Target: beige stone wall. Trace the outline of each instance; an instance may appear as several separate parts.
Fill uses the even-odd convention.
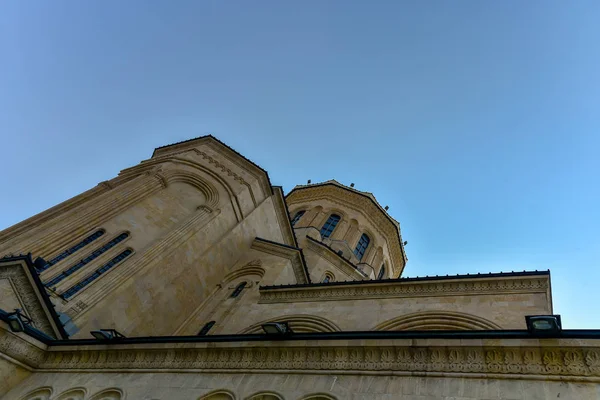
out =
[[[317,298],[313,301],[269,303],[264,304],[254,301],[259,298],[258,294],[244,299],[234,311],[229,324],[223,328],[223,333],[238,333],[258,322],[269,319],[286,320],[286,316],[301,314],[325,319],[340,327],[341,331],[369,331],[392,319],[416,313],[437,312],[466,314],[486,320],[504,329],[526,329],[524,315],[549,314],[545,295],[537,293],[531,294],[490,295],[468,296],[443,296],[396,298],[358,298],[351,300],[323,300]],[[257,293],[259,288],[253,288]]]
[[[136,166],[124,170],[115,178],[42,214],[6,230],[14,235],[0,233],[0,252],[32,252],[49,260],[101,228],[106,232],[100,238],[59,262],[41,274],[42,281],[48,281],[80,261],[121,233],[128,232],[128,238],[96,258],[55,286],[56,293],[60,294],[84,279],[126,249],[131,249],[135,252],[67,300],[53,296],[57,310],[66,313],[80,330],[74,337],[89,337],[89,330],[101,328],[115,328],[127,335],[170,335],[204,303],[227,274],[233,270],[237,262],[251,253],[251,245],[256,237],[291,244],[291,234],[285,234],[287,219],[283,202],[273,198],[281,195],[270,187],[265,173],[211,138],[169,147],[156,152],[154,157]],[[15,299],[7,295],[6,307],[13,305]],[[271,277],[281,282],[286,274]]]
[[[409,376],[393,375],[388,373],[372,375],[313,374],[235,373],[125,373],[36,373],[6,395],[4,400],[33,400],[25,394],[39,388],[52,388],[53,399],[74,388],[83,388],[87,399],[102,391],[113,388],[113,393],[124,393],[119,397],[110,397],[111,400],[129,399],[176,400],[208,400],[227,399],[246,400],[258,393],[272,393],[285,400],[302,400],[306,399],[321,400],[389,400],[393,399],[420,400],[493,400],[497,399],[530,400],[558,399],[565,400],[594,400],[600,398],[600,385],[596,383],[557,381],[542,381],[523,379],[511,379]],[[203,397],[219,391],[223,397]],[[321,394],[325,397],[310,397]]]
[[[0,398],[10,390],[31,375],[31,372],[15,363],[8,360],[3,357],[0,357]],[[1,351],[0,355],[2,355]]]
[[[0,278],[0,308],[8,312],[12,312],[16,308],[23,309],[25,308],[18,296],[17,292],[10,279],[8,278]]]
[[[226,209],[183,241],[168,250],[168,254],[160,254],[148,264],[124,281],[120,282],[98,303],[85,312],[74,315],[73,320],[82,330],[74,337],[89,337],[89,330],[110,327],[115,328],[129,336],[160,335],[170,335],[213,293],[215,288],[227,274],[233,270],[239,258],[249,252],[253,239],[258,236],[275,241],[282,241],[281,234],[271,199],[268,199],[237,225],[232,214]],[[72,302],[81,301],[76,295]]]

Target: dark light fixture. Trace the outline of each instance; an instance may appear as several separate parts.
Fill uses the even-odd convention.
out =
[[[535,335],[554,334],[558,333],[562,330],[561,319],[560,315],[538,315],[534,316],[525,316],[527,328],[530,333]]]
[[[31,318],[28,317],[22,313],[20,309],[15,309],[14,312],[7,314],[7,321],[10,327],[11,331],[16,332],[23,332],[26,326],[30,326],[32,322]]]
[[[37,257],[34,262],[34,266],[37,271],[42,271],[46,269],[47,261],[45,260],[41,257]]]
[[[125,338],[125,336],[113,329],[101,329],[99,330],[90,332],[91,335],[98,340],[116,340]]]
[[[267,335],[277,335],[279,336],[288,335],[294,332],[292,330],[289,326],[288,322],[271,322],[260,325]]]

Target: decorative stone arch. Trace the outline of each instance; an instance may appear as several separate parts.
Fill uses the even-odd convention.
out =
[[[124,398],[124,395],[122,390],[117,388],[110,388],[101,391],[92,396],[89,400],[120,400]]]
[[[200,397],[198,400],[235,400],[235,396],[231,391],[225,390],[217,390],[210,392]]]
[[[165,182],[168,184],[179,182],[185,183],[197,189],[203,194],[206,200],[206,206],[212,209],[218,208],[219,200],[219,194],[216,188],[211,184],[201,177],[188,171],[176,170],[170,170],[164,173]]]
[[[359,229],[360,235],[356,235],[358,236],[357,242],[353,244],[352,249],[353,251],[356,246],[362,234],[366,234],[369,237],[370,241],[363,258],[361,261],[366,262],[371,256],[372,252],[376,249],[379,244],[376,240],[376,236],[370,228],[370,227],[363,225],[359,225]],[[373,266],[374,268],[377,266]]]
[[[337,400],[337,398],[331,395],[323,393],[316,393],[301,398],[298,400]]]
[[[146,172],[152,172],[152,168],[156,166],[165,166],[165,168],[156,173],[157,178],[164,182],[168,183],[172,181],[172,176],[181,176],[183,181],[188,178],[190,184],[197,184],[201,183],[205,186],[212,186],[213,190],[211,194],[207,195],[207,206],[213,209],[217,207],[219,198],[215,199],[209,196],[212,194],[218,194],[218,191],[212,183],[207,181],[206,178],[195,174],[191,171],[177,167],[180,166],[187,167],[205,174],[222,187],[228,195],[230,199],[238,220],[243,219],[241,208],[237,198],[236,192],[228,182],[220,175],[199,163],[188,159],[168,155],[148,160],[138,167],[133,167],[130,171],[137,174],[141,171]],[[243,181],[247,186],[251,192],[251,189],[244,180]],[[169,164],[172,164],[173,168],[169,168]]]
[[[257,259],[249,262],[240,268],[233,271],[226,275],[222,281],[222,285],[226,285],[233,281],[237,280],[240,278],[248,276],[253,276],[258,277],[258,281],[265,275],[266,271],[262,266],[262,261]]]
[[[271,322],[288,322],[293,331],[298,333],[319,332],[339,332],[341,330],[336,324],[329,320],[322,317],[305,314],[298,314],[296,315],[286,315],[262,321],[251,326],[238,333],[243,334],[250,334],[263,333],[262,326],[263,324]]]
[[[378,263],[379,265],[377,268],[376,278],[377,277],[378,279],[381,272],[382,267],[384,270],[382,275],[380,279],[385,279],[390,277],[390,272],[389,263],[387,260],[383,259],[382,261]]]
[[[245,400],[284,400],[283,396],[282,396],[277,393],[269,391],[270,392],[259,392],[252,395],[246,398]]]
[[[349,222],[347,231],[346,232],[343,238],[348,244],[353,251],[353,247],[355,247],[360,235],[358,235],[359,231],[359,225],[358,221],[354,218],[352,218]]]
[[[323,206],[319,205],[307,209],[307,211],[298,222],[302,221],[304,218],[305,222],[304,226],[313,226],[316,228],[320,229],[315,225],[317,217],[318,217],[321,212],[323,212]],[[309,221],[307,217],[311,217]]]
[[[87,391],[85,388],[79,387],[81,388],[76,388],[70,389],[62,393],[58,396],[53,399],[54,400],[82,400],[86,397]]]
[[[484,318],[469,314],[456,312],[442,311],[427,311],[408,314],[397,317],[384,322],[376,326],[373,330],[378,331],[404,331],[427,330],[498,330],[502,329],[500,326]]]
[[[50,387],[40,387],[28,393],[22,397],[21,396],[21,400],[49,400],[52,395],[53,391],[54,390]]]
[[[331,282],[335,281],[335,276],[332,271],[326,270],[322,275],[319,281],[319,282],[323,283],[324,282],[326,277],[329,277],[329,282]]]

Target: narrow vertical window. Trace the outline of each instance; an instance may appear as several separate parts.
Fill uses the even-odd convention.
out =
[[[385,271],[385,266],[383,263],[382,265],[378,274],[378,275],[377,279],[380,280],[384,277]]]
[[[115,257],[107,263],[93,272],[93,273],[75,285],[64,292],[61,296],[65,299],[67,299],[71,297],[91,283],[100,276],[105,273],[126,258],[130,256],[134,252],[130,249],[127,249]]]
[[[248,282],[241,282],[232,293],[230,297],[233,298],[235,298],[239,296],[245,287],[247,283]]]
[[[198,336],[205,336],[214,325],[215,323],[215,321],[211,321],[207,323],[206,323],[200,331],[199,330]]]
[[[129,233],[122,233],[101,247],[96,250],[85,258],[80,261],[53,278],[49,281],[45,283],[45,286],[50,287],[54,286],[67,277],[82,268],[87,264],[91,262],[98,257],[116,245],[124,240],[129,237]]]
[[[69,248],[50,260],[44,265],[40,268],[38,268],[38,271],[43,271],[49,268],[53,265],[86,246],[100,237],[106,232],[103,230],[98,230],[75,245]]]
[[[334,214],[331,214],[328,219],[323,226],[320,231],[322,238],[328,238],[331,234],[340,220],[342,218],[338,215]]]
[[[297,212],[291,222],[291,225],[294,226],[305,213],[305,210],[302,210]]]
[[[370,239],[368,235],[364,234],[363,233],[354,251],[354,253],[359,260],[361,260],[365,253],[366,249],[367,249],[370,242]]]

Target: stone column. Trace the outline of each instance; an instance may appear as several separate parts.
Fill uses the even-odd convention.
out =
[[[343,240],[344,236],[348,229],[348,221],[344,219],[342,219],[337,225],[332,234],[331,237],[334,240]]]
[[[320,211],[315,217],[311,223],[311,227],[312,226],[320,230],[325,222],[329,215],[329,214],[322,211]]]

